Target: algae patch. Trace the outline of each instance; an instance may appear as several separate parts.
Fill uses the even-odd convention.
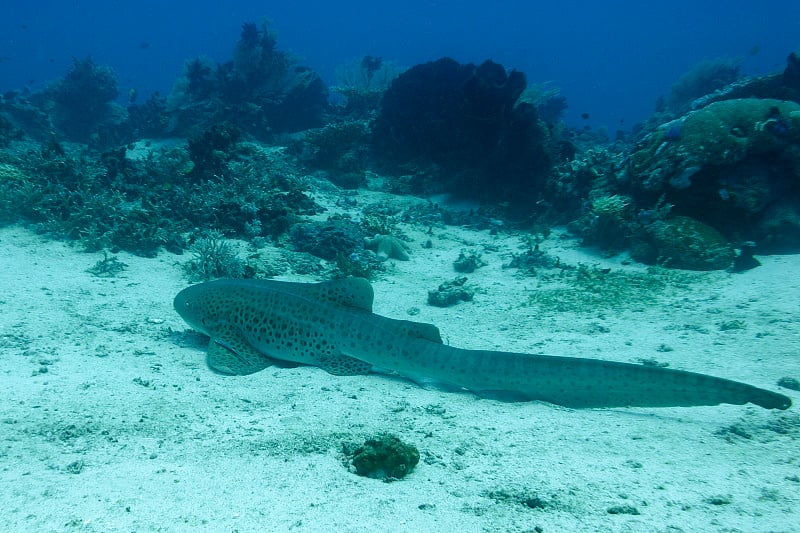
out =
[[[691,272],[672,270],[660,267],[650,267],[645,271],[623,270],[614,270],[581,264],[575,269],[560,271],[557,275],[541,277],[540,285],[530,294],[528,304],[540,307],[543,312],[558,313],[569,312],[591,314],[599,311],[614,310],[634,307],[638,305],[652,305],[662,298],[688,291],[693,283],[702,275]]]

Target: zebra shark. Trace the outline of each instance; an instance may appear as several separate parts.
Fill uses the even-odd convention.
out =
[[[190,326],[210,337],[206,361],[214,372],[231,375],[251,374],[279,362],[314,365],[334,375],[345,376],[389,371],[414,380],[431,380],[484,396],[523,401],[538,400],[573,408],[658,407],[752,403],[768,409],[788,409],[792,402],[788,396],[743,383],[702,374],[659,367],[592,359],[457,348],[444,344],[435,325],[383,317],[372,312],[373,290],[369,282],[361,278],[346,278],[318,283],[305,283],[268,280],[219,280],[197,284],[180,291],[174,299],[174,308]]]

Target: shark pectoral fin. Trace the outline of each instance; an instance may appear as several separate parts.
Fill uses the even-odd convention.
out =
[[[363,375],[372,372],[373,365],[352,357],[341,354],[335,354],[321,359],[316,365],[332,375],[342,376]]]
[[[228,375],[245,375],[254,373],[264,369],[272,364],[271,359],[259,353],[241,338],[228,338],[212,337],[208,348],[206,361],[208,366],[215,372]]]

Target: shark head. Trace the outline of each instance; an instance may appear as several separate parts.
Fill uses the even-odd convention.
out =
[[[231,286],[236,287],[237,282],[229,280],[217,280],[217,281],[190,286],[178,293],[174,299],[174,307],[180,316],[194,329],[208,335],[210,339],[206,361],[208,365],[214,372],[227,375],[244,375],[259,371],[270,365],[273,361],[253,348],[243,334],[244,330],[241,323],[235,322],[236,310],[245,298],[238,292],[230,290]]]
[[[342,353],[336,348],[341,341],[339,332],[330,329],[336,315],[370,317],[373,294],[369,281],[358,278],[346,278],[319,283],[303,283],[260,280],[222,279],[191,286],[181,291],[174,299],[174,307],[180,316],[194,329],[211,337],[206,361],[211,369],[224,374],[244,375],[259,371],[277,360],[285,362],[316,365],[335,375],[367,374],[373,365]]]
[[[199,285],[194,285],[180,291],[175,297],[173,303],[175,309],[182,318],[194,329],[208,335],[210,334],[207,323],[209,318],[207,310],[208,306],[207,290],[203,290]]]

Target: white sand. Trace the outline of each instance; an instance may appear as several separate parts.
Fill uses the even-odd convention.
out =
[[[465,394],[431,390],[381,376],[335,377],[315,368],[272,369],[247,377],[219,377],[205,367],[203,350],[187,344],[186,326],[172,308],[172,296],[187,285],[178,263],[187,259],[165,253],[153,260],[118,254],[130,267],[116,279],[100,279],[84,271],[101,258],[13,227],[0,230],[0,383],[1,531],[535,531],[800,531],[800,421],[796,405],[786,412],[771,412],[751,405],[657,409],[570,410],[539,403],[502,403]],[[763,257],[763,266],[743,274],[710,273],[666,301],[640,302],[623,311],[560,313],[524,305],[540,282],[500,267],[521,244],[518,236],[491,237],[488,233],[448,228],[436,231],[431,250],[420,247],[425,235],[408,230],[415,240],[412,261],[395,263],[376,285],[375,313],[406,320],[411,306],[421,310],[414,320],[435,323],[451,345],[635,361],[638,356],[669,362],[672,367],[714,374],[777,390],[774,382],[782,376],[800,377],[800,256]],[[341,443],[388,431],[418,446],[423,457],[415,471],[402,481],[388,483],[356,476],[342,466]],[[425,305],[426,291],[457,275],[450,266],[461,248],[480,249],[479,244],[494,244],[498,251],[482,253],[489,264],[468,277],[481,289],[473,301],[443,310]],[[602,261],[570,240],[550,239],[543,245],[567,262],[604,263],[618,269],[621,260]],[[717,323],[741,319],[745,327],[722,332]],[[640,514],[608,514],[609,507],[634,506]],[[751,438],[715,433],[735,424]],[[535,497],[544,505],[538,509],[524,504]],[[798,403],[799,393],[783,390]]]

